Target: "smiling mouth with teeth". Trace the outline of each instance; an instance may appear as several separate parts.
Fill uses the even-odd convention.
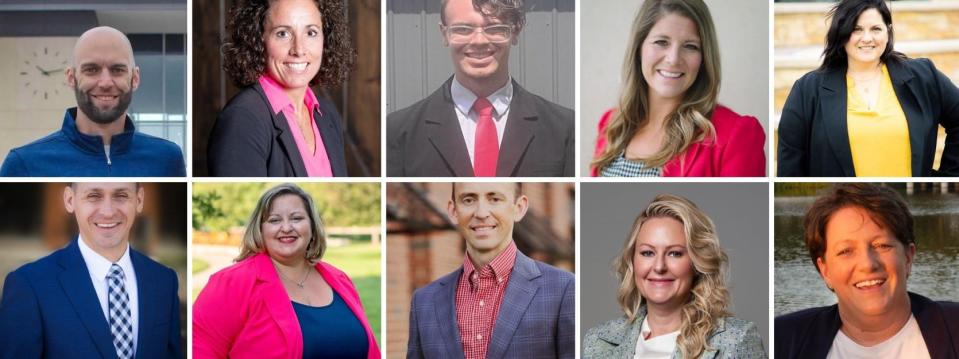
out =
[[[295,71],[301,71],[305,70],[308,64],[308,63],[303,62],[305,63],[286,63],[285,65],[289,67]]]
[[[657,70],[658,73],[663,76],[669,78],[677,78],[681,77],[685,74],[681,72],[673,72],[662,70]]]
[[[98,223],[94,224],[99,228],[103,228],[106,229],[113,228],[119,226],[120,223],[119,222],[116,222],[112,223]]]
[[[873,280],[868,280],[856,283],[855,282],[855,287],[859,288],[861,289],[880,285],[884,284],[885,280],[886,279],[875,279]]]

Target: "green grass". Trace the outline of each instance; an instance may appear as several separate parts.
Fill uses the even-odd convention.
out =
[[[195,258],[193,258],[192,261],[192,274],[196,274],[200,272],[201,272],[209,267],[209,263],[203,260]]]
[[[372,246],[369,242],[361,242],[342,247],[328,248],[322,259],[347,273],[359,292],[367,318],[382,350],[382,341],[380,337],[381,320],[381,283],[380,248]]]
[[[368,241],[351,244],[343,247],[329,247],[324,255],[323,260],[345,272],[353,282],[361,298],[366,315],[372,330],[382,351],[383,343],[380,337],[381,320],[381,272],[380,247],[372,246]],[[206,268],[207,263],[198,259],[193,259],[193,274],[200,272],[200,267]],[[194,302],[201,288],[194,288],[192,301]]]

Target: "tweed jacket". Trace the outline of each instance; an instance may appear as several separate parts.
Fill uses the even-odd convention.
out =
[[[513,271],[508,282],[501,306],[489,343],[487,359],[521,358],[526,359],[573,359],[575,355],[575,280],[573,274],[534,260],[517,251]],[[448,359],[465,358],[456,319],[455,295],[458,281],[463,271],[461,267],[455,271],[417,290],[414,294],[411,307],[407,359],[444,358]]]
[[[637,315],[636,320],[630,323],[625,316],[603,323],[596,327],[589,329],[583,341],[583,358],[633,358],[643,321],[646,315],[646,310],[644,306]],[[727,317],[720,320],[717,327],[710,335],[708,339],[708,348],[699,359],[728,359],[767,358],[763,343],[755,324],[733,317]],[[681,358],[678,346],[673,355],[674,358]]]

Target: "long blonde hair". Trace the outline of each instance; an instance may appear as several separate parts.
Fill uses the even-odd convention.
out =
[[[592,161],[591,165],[601,171],[610,165],[626,148],[633,136],[649,122],[648,85],[642,74],[641,51],[642,45],[654,25],[668,14],[677,14],[692,20],[697,26],[700,39],[703,59],[696,80],[686,92],[683,100],[675,110],[666,116],[664,124],[665,134],[662,148],[651,156],[643,160],[648,167],[659,167],[685,152],[689,145],[713,137],[715,130],[709,119],[716,105],[721,79],[720,54],[714,27],[709,10],[702,0],[645,0],[633,23],[631,39],[623,65],[624,83],[618,109],[605,129],[606,149]]]
[[[664,194],[656,197],[635,220],[620,256],[615,260],[614,269],[619,281],[618,302],[631,323],[635,321],[646,301],[636,284],[633,263],[637,237],[641,227],[650,218],[672,218],[682,223],[686,240],[687,249],[695,271],[692,289],[682,310],[682,325],[677,343],[683,358],[697,358],[707,349],[708,339],[720,319],[728,316],[729,295],[726,283],[728,272],[728,257],[720,246],[713,222],[695,204],[680,196]]]

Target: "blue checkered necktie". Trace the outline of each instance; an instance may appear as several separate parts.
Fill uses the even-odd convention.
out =
[[[113,263],[106,278],[108,282],[108,296],[109,322],[115,348],[120,359],[128,359],[132,358],[134,353],[133,342],[133,331],[131,317],[131,311],[129,307],[129,298],[125,289],[125,278],[123,270],[120,266]]]

